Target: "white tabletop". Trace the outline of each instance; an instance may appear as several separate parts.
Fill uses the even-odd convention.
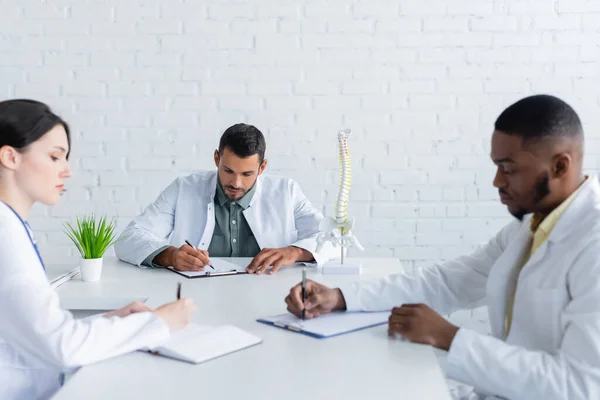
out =
[[[138,352],[84,367],[71,377],[53,399],[121,399],[138,398],[147,400],[168,398],[185,399],[211,398],[216,399],[270,399],[281,397],[287,400],[300,399],[426,399],[450,400],[446,382],[431,348],[387,337],[387,326],[382,326],[321,340],[257,323],[258,318],[286,312],[284,300],[291,286],[299,282],[301,275],[299,267],[284,268],[274,275],[244,275],[189,279],[163,269],[141,269],[107,257],[101,281],[97,283],[84,283],[77,278],[58,289],[62,305],[67,308],[98,310],[120,307],[136,299],[144,299],[152,307],[175,299],[177,282],[183,282],[182,296],[193,298],[198,308],[193,321],[199,324],[233,324],[263,339],[263,344],[198,365],[193,365]],[[387,274],[402,271],[398,259],[355,259],[364,265],[362,275],[322,275],[315,269],[309,269],[309,278],[333,287],[342,283],[375,278]],[[243,266],[249,259],[229,259]]]

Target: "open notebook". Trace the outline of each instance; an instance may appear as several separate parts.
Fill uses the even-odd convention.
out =
[[[206,266],[203,271],[178,271],[171,267],[166,267],[171,271],[188,278],[201,278],[215,276],[233,275],[240,274],[247,274],[245,267],[237,265],[222,259],[218,258],[211,258],[211,264],[213,268]]]
[[[145,350],[167,357],[191,363],[197,364],[256,345],[263,341],[259,338],[250,334],[243,330],[231,325],[216,326],[205,326],[194,324],[189,324],[183,329],[173,334],[166,344],[162,346]]]
[[[336,312],[308,320],[303,320],[290,313],[282,314],[257,320],[259,322],[301,333],[318,338],[326,338],[356,331],[387,323],[391,312],[385,312]]]

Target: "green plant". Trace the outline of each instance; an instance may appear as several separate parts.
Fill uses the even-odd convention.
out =
[[[108,222],[106,216],[102,216],[98,221],[93,213],[82,217],[76,216],[76,227],[69,222],[65,222],[65,229],[64,231],[73,242],[84,259],[90,259],[101,258],[108,248],[120,240],[116,238],[115,229],[116,223],[114,219]]]

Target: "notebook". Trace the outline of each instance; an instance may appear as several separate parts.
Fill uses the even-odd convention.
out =
[[[215,276],[221,276],[241,274],[247,274],[246,267],[240,266],[224,260],[219,258],[211,258],[211,264],[214,269],[213,269],[208,266],[205,267],[203,271],[178,271],[171,267],[167,267],[167,269],[178,274],[186,277],[190,279],[195,278],[201,278]]]
[[[340,335],[372,327],[388,323],[390,312],[385,312],[336,312],[328,314],[309,320],[303,320],[290,313],[282,314],[257,320],[259,322],[322,339]]]
[[[223,356],[261,343],[261,339],[243,330],[231,325],[215,326],[206,326],[194,324],[189,324],[183,329],[173,334],[165,345],[158,347],[145,350],[159,355],[178,360],[190,363],[197,364]]]

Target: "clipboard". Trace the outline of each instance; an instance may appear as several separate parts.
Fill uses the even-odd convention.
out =
[[[167,269],[189,279],[202,278],[221,276],[225,276],[247,274],[245,267],[240,266],[220,258],[211,258],[211,264],[214,270],[207,266],[203,271],[179,271],[170,266]]]
[[[309,320],[304,321],[289,313],[258,319],[257,322],[320,339],[328,338],[362,330],[388,323],[390,312],[336,312],[328,314]]]
[[[180,271],[176,270],[172,267],[166,267],[170,271],[185,277],[189,279],[204,278],[220,276],[224,276],[237,275],[247,274],[247,271],[241,271],[234,269],[230,270],[226,270],[208,271],[207,270],[201,271]]]

